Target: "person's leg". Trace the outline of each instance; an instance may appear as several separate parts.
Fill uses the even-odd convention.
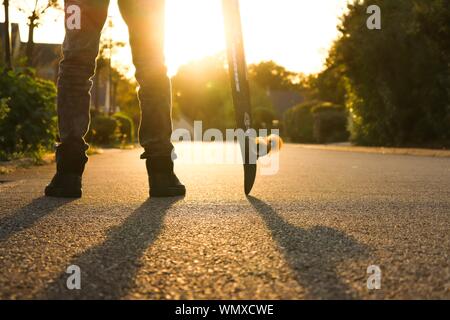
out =
[[[185,189],[173,172],[172,152],[174,148],[170,140],[172,132],[171,107],[171,89],[170,80],[167,75],[164,56],[164,34],[165,0],[119,0],[119,5],[122,15],[128,26],[134,64],[136,68],[136,79],[139,85],[139,98],[141,110],[141,122],[139,130],[139,140],[145,151],[141,158],[146,159],[150,185],[150,196],[173,196],[184,195]]]
[[[96,58],[98,54],[101,31],[106,20],[109,0],[65,0],[65,20],[66,34],[62,48],[63,58],[60,63],[58,81],[57,85],[58,89],[57,108],[60,143],[57,147],[56,153],[57,167],[57,173],[49,186],[45,190],[46,196],[67,197],[81,197],[81,179],[87,159],[86,151],[88,147],[84,139],[89,127],[90,117],[89,111],[90,103],[90,91],[92,84],[91,78],[94,74]],[[72,21],[81,21],[79,26]]]
[[[167,75],[164,54],[164,34],[165,0],[137,0],[131,1],[119,0],[119,4],[122,15],[128,26],[129,30],[130,43],[133,57],[133,62],[136,68],[136,79],[139,85],[139,98],[142,114],[139,135],[140,144],[144,147],[145,151],[143,158],[166,156],[170,156],[173,149],[170,138],[172,132],[171,111],[171,95],[170,80]]]

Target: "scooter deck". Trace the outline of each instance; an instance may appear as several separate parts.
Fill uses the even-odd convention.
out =
[[[250,132],[252,123],[252,117],[249,85],[247,67],[243,40],[242,27],[238,0],[222,0],[226,35],[227,45],[227,53],[229,69],[229,73],[232,91],[233,102],[235,111],[236,123],[238,129],[243,129],[246,135],[245,141],[240,141],[241,150],[244,166],[244,189],[246,196],[250,193],[253,187],[255,181],[257,169],[256,158],[257,160],[256,151],[250,145],[250,139],[252,139]]]

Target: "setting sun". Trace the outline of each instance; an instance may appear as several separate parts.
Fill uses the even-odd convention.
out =
[[[306,73],[320,72],[332,41],[337,37],[338,33],[336,27],[340,15],[344,12],[347,1],[321,0],[307,2],[292,0],[241,0],[241,11],[247,57],[250,63],[268,60],[273,60],[291,70]],[[167,0],[166,34],[166,56],[169,72],[173,74],[179,66],[191,60],[214,54],[225,49],[221,0]]]

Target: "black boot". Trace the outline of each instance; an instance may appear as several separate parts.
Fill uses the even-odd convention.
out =
[[[80,198],[82,195],[82,175],[84,171],[85,165],[88,159],[85,152],[87,148],[84,144],[78,143],[71,144],[69,143],[58,145],[56,152],[57,173],[53,178],[51,182],[45,189],[45,195],[49,197],[68,198]]]
[[[186,194],[186,190],[185,186],[181,183],[173,171],[174,165],[171,157],[157,157],[146,160],[146,165],[149,178],[150,193],[150,197],[170,197],[183,196]]]

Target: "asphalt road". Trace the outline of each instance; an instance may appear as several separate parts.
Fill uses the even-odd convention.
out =
[[[79,200],[46,199],[42,195],[42,190],[53,174],[53,166],[22,169],[0,178],[0,299],[45,298],[78,299],[82,298],[161,299],[382,299],[450,298],[450,158],[438,158],[373,154],[305,149],[299,146],[287,145],[281,154],[280,171],[276,176],[258,176],[252,197],[246,198],[243,194],[241,165],[177,165],[177,172],[189,190],[186,198],[167,200],[149,199],[144,164],[139,158],[140,150],[110,151],[90,158],[85,178],[85,196]],[[67,290],[67,269],[71,264],[81,267],[81,290]],[[367,284],[369,265],[379,266],[381,273],[381,290],[368,290]]]

